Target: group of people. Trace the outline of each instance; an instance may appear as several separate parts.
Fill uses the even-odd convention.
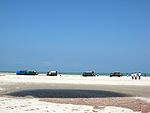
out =
[[[136,72],[134,73],[131,74],[132,80],[136,79],[135,80],[139,79],[140,81],[141,78],[141,74],[142,76],[141,72],[136,73],[138,72]]]

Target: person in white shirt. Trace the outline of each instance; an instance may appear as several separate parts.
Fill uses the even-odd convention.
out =
[[[139,81],[141,78],[141,72],[139,72],[138,75]]]
[[[131,73],[132,81],[134,79],[134,75],[135,74]]]
[[[137,72],[134,73],[135,80],[137,80]]]

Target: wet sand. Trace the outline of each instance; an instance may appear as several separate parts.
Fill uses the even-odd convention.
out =
[[[108,85],[88,85],[67,84],[35,84],[27,83],[29,84],[22,83],[18,83],[20,84],[5,85],[1,86],[1,89],[5,89],[0,91],[0,94],[16,95],[21,96],[19,95],[25,96],[29,95],[29,94],[34,97],[38,97],[42,98],[42,96],[37,95],[40,93],[44,97],[53,98],[57,97],[56,98],[64,97],[67,95],[71,98],[80,97],[84,98],[89,97],[87,98],[102,97],[111,97],[115,96],[116,97],[120,95],[128,96],[135,96],[146,97],[150,97],[150,86],[128,86],[122,85],[124,86]],[[56,96],[55,94],[60,94]],[[82,95],[79,94],[82,93]]]

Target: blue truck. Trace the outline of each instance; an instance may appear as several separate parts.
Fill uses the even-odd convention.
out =
[[[22,70],[18,71],[17,70],[16,75],[37,75],[39,74],[35,71]]]

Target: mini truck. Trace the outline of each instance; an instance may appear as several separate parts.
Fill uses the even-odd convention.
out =
[[[122,77],[124,75],[122,74],[121,73],[116,71],[116,72],[110,74],[110,77]]]
[[[86,71],[82,73],[82,76],[85,77],[92,76],[96,76],[94,72],[95,71]]]
[[[57,74],[57,71],[49,71],[48,73],[47,71],[47,76],[57,76],[58,72]]]
[[[39,74],[35,71],[22,70],[18,71],[17,70],[16,75],[37,75]]]

